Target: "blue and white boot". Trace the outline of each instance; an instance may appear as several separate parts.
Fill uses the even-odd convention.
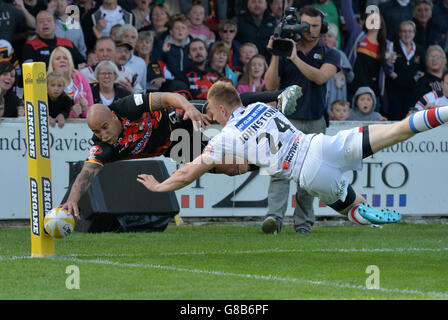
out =
[[[296,110],[297,104],[297,100],[303,95],[301,87],[297,85],[293,85],[288,87],[277,97],[278,102],[277,105],[277,109],[286,115],[290,115],[294,113]]]
[[[357,205],[356,205],[348,212],[348,216],[349,220],[358,224],[366,225],[367,224],[382,224],[397,223],[402,219],[401,215],[394,210],[385,209],[379,210],[375,209],[367,204],[362,203]]]

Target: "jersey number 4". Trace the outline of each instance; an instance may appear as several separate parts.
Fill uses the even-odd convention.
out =
[[[276,143],[274,137],[272,137],[270,133],[266,132],[264,132],[257,136],[256,141],[258,145],[262,139],[266,137],[269,147],[270,153],[272,154],[276,154],[282,146],[282,142],[278,140],[278,143]],[[283,122],[280,118],[277,117],[273,118],[279,133],[283,133],[287,131],[288,129],[291,130],[291,126],[287,123]]]

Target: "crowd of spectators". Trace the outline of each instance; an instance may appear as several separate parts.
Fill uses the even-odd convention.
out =
[[[320,43],[338,52],[340,59],[337,72],[325,83],[327,112],[331,120],[400,120],[414,110],[435,107],[447,99],[444,77],[447,66],[446,51],[448,47],[448,0],[231,0],[225,1],[203,0],[0,0],[0,116],[5,117],[23,116],[23,90],[21,64],[28,62],[44,61],[47,65],[49,102],[57,108],[50,113],[51,125],[63,126],[65,118],[84,118],[89,107],[95,103],[109,104],[116,99],[130,94],[154,91],[175,91],[184,93],[189,99],[206,99],[208,88],[219,79],[228,78],[240,92],[253,92],[282,88],[281,82],[273,89],[271,80],[266,84],[265,77],[272,60],[272,51],[267,47],[276,27],[284,17],[284,9],[292,5],[299,10],[307,5],[313,5],[324,13],[327,32],[320,34]],[[62,108],[61,101],[71,104],[68,109]],[[380,10],[365,10],[375,4]],[[337,115],[336,109],[343,112],[344,116]],[[63,84],[63,92],[58,91]]]
[[[22,64],[29,62],[46,62],[50,126],[63,128],[67,118],[85,118],[88,110],[95,103],[109,104],[127,95],[159,91],[179,92],[189,99],[205,99],[212,84],[221,79],[231,82],[240,93],[283,89],[292,85],[300,85],[296,110],[288,117],[292,124],[305,133],[325,133],[330,120],[378,121],[401,120],[414,111],[448,105],[448,77],[446,52],[448,48],[448,0],[114,0],[0,0],[0,117],[22,117],[24,113]],[[268,190],[268,212],[261,228],[265,233],[280,232],[287,207],[290,181],[272,178]],[[297,185],[296,202],[293,219],[296,233],[310,233],[314,222],[313,197]],[[289,32],[286,37],[292,48],[289,55],[279,54],[279,49],[273,35],[280,23],[285,23],[285,8],[296,7],[297,16],[288,15],[288,26],[308,23],[308,32]],[[288,124],[276,123],[280,130],[288,130]]]

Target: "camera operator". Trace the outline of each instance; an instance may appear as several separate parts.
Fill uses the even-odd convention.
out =
[[[266,90],[284,89],[292,85],[299,85],[302,89],[302,96],[298,96],[296,111],[288,117],[294,126],[305,133],[325,133],[326,127],[327,106],[326,99],[326,82],[335,75],[339,68],[340,57],[338,52],[319,41],[321,35],[327,32],[328,26],[324,20],[324,12],[311,5],[301,7],[295,26],[292,15],[296,8],[288,8],[283,23],[283,32],[279,32],[280,25],[269,41],[268,48],[273,55],[268,69],[265,74]],[[271,178],[268,194],[268,211],[261,229],[266,233],[280,232],[288,202],[290,181],[276,178]],[[296,233],[310,233],[315,220],[313,206],[314,197],[309,195],[297,185],[296,204],[293,220]],[[289,41],[290,55],[285,45]],[[294,34],[289,30],[296,30],[298,34]],[[289,38],[282,39],[285,35]],[[296,41],[292,40],[292,36]]]

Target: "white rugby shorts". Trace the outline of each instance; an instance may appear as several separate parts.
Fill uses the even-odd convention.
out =
[[[299,177],[299,185],[310,194],[319,198],[324,204],[332,204],[339,200],[344,201],[347,195],[347,189],[349,185],[349,180],[342,173],[352,170],[360,170],[362,167],[362,144],[363,134],[359,127],[351,129],[343,130],[332,136],[321,134],[315,136],[312,140],[301,170]]]

